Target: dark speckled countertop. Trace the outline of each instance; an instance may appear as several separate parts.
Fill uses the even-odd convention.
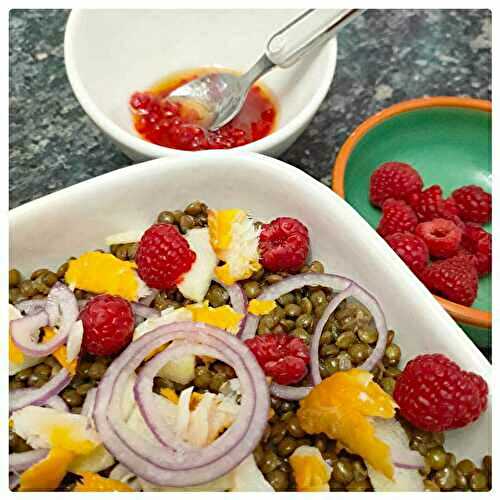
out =
[[[417,97],[437,95],[452,95],[491,99],[491,11],[484,10],[369,10],[340,34],[336,75],[330,91],[310,125],[300,138],[281,158],[330,186],[330,169],[338,150],[355,127],[372,114],[394,103]],[[9,191],[11,208],[73,184],[125,166],[131,163],[91,122],[75,99],[65,74],[63,42],[65,25],[69,11],[61,10],[10,10],[10,138],[10,182]],[[490,359],[491,351],[485,348],[484,354]]]
[[[360,17],[340,35],[336,75],[328,95],[307,130],[281,158],[329,185],[331,166],[340,147],[355,127],[375,112],[402,100],[429,95],[456,95],[491,99],[491,13],[487,10],[370,10]],[[16,206],[62,188],[127,165],[131,163],[89,120],[75,98],[66,77],[64,64],[63,37],[68,10],[10,10],[10,208]]]

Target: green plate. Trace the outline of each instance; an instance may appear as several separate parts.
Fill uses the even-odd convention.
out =
[[[379,164],[389,161],[399,161],[409,163],[419,171],[424,181],[425,188],[435,183],[441,185],[446,197],[457,187],[469,184],[476,184],[491,193],[491,113],[473,109],[449,107],[435,107],[412,110],[392,117],[375,126],[358,142],[348,160],[344,178],[345,198],[373,227],[377,227],[381,212],[369,203],[368,195],[370,175]],[[478,309],[491,311],[491,275],[480,279],[478,295],[473,307]],[[490,341],[489,331],[471,328],[469,333],[475,342],[482,347],[489,345]],[[491,223],[484,228],[491,232]]]

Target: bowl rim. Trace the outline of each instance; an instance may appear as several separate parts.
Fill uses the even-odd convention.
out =
[[[345,199],[344,179],[348,161],[358,142],[374,128],[383,122],[397,115],[420,109],[439,107],[450,107],[472,109],[491,113],[492,107],[491,101],[466,97],[444,96],[436,96],[432,97],[425,97],[404,101],[393,105],[373,115],[360,124],[350,135],[341,148],[332,167],[332,190],[338,194],[341,198]],[[467,325],[483,328],[492,328],[492,312],[462,305],[434,295],[437,300],[452,317],[457,321]]]
[[[69,14],[65,29],[64,40],[64,58],[67,76],[75,96],[86,113],[97,126],[111,138],[137,153],[139,153],[149,158],[184,156],[192,155],[192,151],[179,150],[153,144],[123,129],[114,123],[94,102],[81,80],[77,69],[74,54],[75,25],[78,19],[87,9],[73,9]],[[298,114],[280,128],[259,140],[231,149],[238,151],[247,151],[263,153],[285,142],[292,136],[300,133],[300,129],[311,120],[326,96],[334,79],[337,59],[337,41],[334,37],[323,48],[325,61],[323,66],[322,77],[315,92]]]

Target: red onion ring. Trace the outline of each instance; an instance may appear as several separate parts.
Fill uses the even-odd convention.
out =
[[[155,309],[142,304],[138,302],[131,302],[130,304],[132,308],[135,315],[146,319],[154,317],[158,317],[160,316],[160,312],[159,311]]]
[[[288,277],[270,286],[261,293],[258,298],[260,300],[276,300],[281,296],[294,290],[307,286],[319,286],[329,288],[337,292],[344,290],[353,282],[345,277],[331,274],[319,273],[303,273]],[[240,337],[243,341],[254,337],[256,333],[259,320],[259,317],[248,313],[245,327]]]
[[[152,292],[148,295],[144,297],[139,300],[139,303],[147,307],[150,307],[151,304],[155,298],[158,292],[158,290],[154,289],[152,289]]]
[[[245,327],[246,322],[248,314],[247,311],[248,301],[245,293],[243,289],[240,285],[236,283],[232,285],[227,285],[222,282],[218,280],[213,280],[217,283],[227,291],[230,299],[231,307],[238,313],[243,315],[243,318],[240,320],[238,333],[236,335],[239,337],[242,333]]]
[[[95,402],[96,397],[97,389],[94,387],[87,392],[80,414],[87,417],[91,417],[93,413]]]
[[[19,473],[24,471],[47,456],[49,450],[45,449],[36,449],[28,451],[17,453],[13,453],[9,454],[9,471]]]
[[[70,382],[72,377],[68,371],[63,367],[59,372],[40,388],[18,389],[9,392],[9,408],[10,412],[18,410],[30,405],[36,405],[41,406],[45,404],[55,396],[57,396]]]
[[[125,467],[122,464],[118,463],[111,471],[108,478],[123,482],[132,488],[136,491],[141,491],[140,485],[136,475],[130,471]]]
[[[21,312],[27,315],[32,315],[38,313],[42,311],[46,308],[47,299],[31,299],[29,300],[25,300],[15,304],[15,307]]]
[[[231,470],[252,452],[262,436],[267,420],[269,408],[269,397],[267,385],[262,370],[248,348],[235,337],[222,330],[201,323],[183,322],[162,326],[133,342],[109,367],[98,388],[94,416],[98,431],[105,445],[119,461],[140,477],[159,485],[184,486],[199,484],[213,480]],[[144,438],[126,426],[121,416],[120,401],[123,385],[132,372],[152,350],[172,340],[185,340],[190,343],[200,344],[220,352],[222,357],[227,356],[240,368],[240,364],[248,374],[251,382],[250,386],[243,391],[241,408],[236,422],[219,438],[213,443],[205,448],[197,449],[187,453],[183,450],[175,451],[159,442],[145,442]],[[244,428],[243,438],[236,440],[242,427]],[[260,396],[256,397],[257,388]],[[249,426],[243,425],[247,421]],[[222,453],[218,449],[224,449]],[[228,444],[221,448],[224,443]]]
[[[45,406],[61,411],[65,412],[69,412],[69,408],[65,401],[59,396],[57,395],[46,401]]]
[[[73,325],[69,333],[67,338],[66,349],[67,349],[66,356],[67,361],[71,362],[76,359],[80,352],[82,344],[83,338],[83,324],[81,320],[77,320]]]
[[[151,431],[163,445],[177,449],[190,450],[195,454],[199,454],[199,449],[192,446],[177,438],[160,414],[155,410],[155,402],[152,390],[154,376],[163,365],[172,359],[180,358],[189,354],[194,354],[200,356],[206,355],[232,365],[235,369],[237,377],[243,387],[249,387],[253,384],[246,372],[242,362],[238,360],[232,360],[230,355],[225,357],[225,351],[183,342],[174,347],[170,347],[147,363],[142,369],[135,383],[134,394],[143,418]],[[222,441],[231,443],[230,437],[226,437],[217,444],[217,452],[222,455]],[[245,403],[242,398],[241,412],[246,412]],[[232,426],[233,431],[228,430],[227,433],[235,434],[237,426]]]
[[[13,472],[9,472],[9,488],[12,492],[20,483],[20,478],[18,474]]]
[[[299,387],[295,386],[287,386],[279,384],[273,382],[270,387],[270,391],[273,396],[283,399],[288,400],[300,400],[306,397],[313,388],[310,386]]]
[[[53,352],[65,342],[71,329],[78,318],[79,313],[78,306],[75,296],[67,286],[58,282],[52,287],[47,298],[45,310],[33,315],[20,318],[15,320],[10,323],[12,340],[21,351],[25,354],[32,357],[38,357],[47,356]],[[52,326],[60,322],[60,326],[55,336],[46,343],[39,343],[39,329],[50,324]]]
[[[65,285],[60,282],[57,282],[51,289],[47,297],[46,310],[49,317],[49,322],[50,326],[54,326],[61,322],[59,329],[62,336],[67,336],[74,322],[77,321],[79,314],[78,304],[75,296],[71,290]]]
[[[354,284],[350,284],[346,289],[335,296],[329,303],[325,309],[315,328],[310,345],[310,366],[313,385],[319,384],[322,380],[319,368],[319,348],[322,332],[326,323],[331,315],[337,308],[341,302],[351,295]]]

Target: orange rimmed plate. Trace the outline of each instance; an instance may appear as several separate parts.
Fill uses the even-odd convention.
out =
[[[440,184],[446,196],[454,189],[463,185],[478,184],[491,193],[491,101],[457,97],[428,97],[403,102],[392,106],[368,118],[352,133],[342,147],[336,159],[332,174],[332,189],[350,204],[375,228],[380,218],[380,211],[369,203],[368,190],[370,175],[377,166],[386,161],[400,161],[412,164],[422,175],[425,186]],[[436,298],[455,320],[459,322],[479,346],[490,346],[491,310],[491,276],[481,278],[477,299],[471,308],[437,297]],[[491,232],[491,224],[485,227]]]

